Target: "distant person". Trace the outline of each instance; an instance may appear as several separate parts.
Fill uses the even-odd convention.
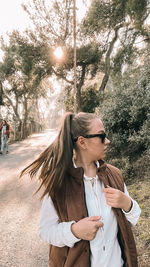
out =
[[[131,226],[136,224],[139,218],[141,211],[137,202],[130,197],[122,176],[120,170],[113,166],[104,162],[107,147],[110,143],[105,132],[102,121],[94,114],[81,112],[77,114],[67,113],[64,118],[63,122],[57,137],[41,155],[30,165],[22,171],[21,176],[26,173],[30,174],[31,178],[38,172],[41,183],[39,189],[43,188],[43,200],[39,230],[40,237],[50,244],[49,259],[49,267],[137,267],[137,252]]]
[[[1,149],[0,154],[3,154],[4,153],[4,149],[6,145],[6,153],[8,153],[8,140],[10,132],[10,127],[6,120],[3,120],[0,127],[1,135]]]

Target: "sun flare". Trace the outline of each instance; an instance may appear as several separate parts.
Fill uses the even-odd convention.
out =
[[[63,51],[61,47],[57,47],[54,52],[54,55],[57,57],[55,58],[61,59],[63,56]]]

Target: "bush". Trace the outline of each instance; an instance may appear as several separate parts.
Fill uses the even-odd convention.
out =
[[[108,149],[107,159],[115,165],[121,169],[126,179],[133,179],[139,177],[141,180],[143,175],[148,176],[148,170],[150,163],[149,149],[150,141],[150,72],[147,64],[142,66],[136,73],[132,74],[126,73],[119,84],[116,83],[114,87],[111,91],[111,95],[108,95],[108,99],[105,100],[101,109],[99,113],[100,113],[103,118],[106,133],[111,142]]]
[[[101,111],[106,131],[111,142],[109,152],[109,158],[128,157],[130,161],[138,159],[142,154],[143,152],[147,150],[150,143],[150,133],[148,129],[150,129],[150,89],[149,84],[142,86],[142,83],[137,83],[137,85],[133,88],[128,89],[124,86],[117,90],[112,93],[112,99],[104,105]]]
[[[126,157],[122,158],[117,159],[119,158],[111,159],[110,158],[109,163],[120,169],[121,172],[123,176],[124,180],[126,184],[132,184],[136,177],[135,174],[134,166],[131,164],[129,159],[128,157],[124,158]]]

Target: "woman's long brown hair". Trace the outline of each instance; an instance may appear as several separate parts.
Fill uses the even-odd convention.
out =
[[[73,151],[74,145],[73,138],[78,136],[87,134],[89,129],[89,122],[97,116],[94,114],[81,112],[76,115],[72,113],[66,113],[61,127],[57,137],[43,153],[41,153],[39,157],[32,163],[28,166],[21,172],[20,177],[28,173],[32,179],[37,173],[40,169],[39,178],[41,182],[40,186],[37,191],[38,192],[44,185],[44,191],[41,197],[41,200],[48,193],[50,197],[57,191],[61,189],[65,178],[65,174],[67,169],[72,163]]]

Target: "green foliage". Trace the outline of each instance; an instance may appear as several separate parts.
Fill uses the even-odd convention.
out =
[[[72,96],[68,96],[70,97],[66,97],[64,101],[65,105],[65,108],[67,112],[74,112],[74,97]]]
[[[90,43],[90,44],[82,46],[81,47],[77,49],[77,63],[78,65],[87,64],[85,65],[91,64],[95,64],[100,60],[101,54],[99,49],[98,44],[94,43]]]
[[[144,14],[146,13],[146,9],[148,2],[147,0],[128,0],[127,3],[127,12],[131,17],[134,22],[136,28],[141,28],[143,20],[144,20]]]
[[[64,103],[65,109],[67,112],[74,112],[74,96],[71,94],[72,86],[69,85],[65,87],[65,93],[61,95],[61,99],[60,97],[59,102]],[[59,105],[61,105],[60,103]]]
[[[83,24],[86,29],[89,33],[94,31],[98,33],[101,31],[108,29],[113,29],[119,25],[122,27],[126,22],[126,19],[127,15],[131,17],[132,23],[133,21],[137,28],[141,28],[136,26],[139,25],[142,26],[143,21],[145,17],[144,16],[146,12],[147,4],[148,4],[147,0],[117,0],[109,1],[97,0],[93,0],[92,3],[88,13],[85,19]]]
[[[122,71],[122,67],[126,64],[132,64],[134,59],[133,56],[137,50],[133,47],[133,44],[129,44],[128,42],[128,44],[121,48],[119,48],[114,58],[113,59],[113,65],[112,70],[114,75],[120,73],[121,75]]]
[[[99,105],[99,95],[98,91],[94,88],[92,87],[88,87],[90,88],[85,88],[87,89],[82,92],[82,108],[83,112],[95,113],[93,112],[95,112],[95,108]]]
[[[94,31],[98,33],[101,31],[112,28],[119,23],[119,24],[124,20],[125,14],[125,7],[126,1],[113,1],[105,2],[102,0],[95,0],[94,2],[93,0],[87,16],[85,20],[84,21],[84,26],[88,31],[89,32],[94,30]]]
[[[0,79],[2,86],[4,103],[7,107],[7,111],[11,105],[11,107],[14,114],[15,120],[18,121],[18,126],[22,127],[22,137],[26,137],[28,133],[27,126],[28,128],[28,119],[31,114],[31,107],[34,100],[36,100],[44,94],[44,89],[40,86],[41,80],[43,78],[47,75],[47,69],[50,73],[51,69],[51,65],[48,59],[45,55],[47,51],[46,47],[40,43],[34,44],[30,42],[28,38],[21,36],[16,30],[9,35],[9,43],[7,46],[4,42],[0,43],[4,53],[3,62],[0,63]],[[20,109],[20,105],[23,111],[21,115]]]
[[[130,161],[129,157],[123,157],[121,158],[113,158],[115,159],[111,158],[111,160],[109,157],[109,163],[115,166],[120,169],[121,172],[123,176],[126,183],[131,184],[134,182],[136,175],[135,169],[134,168]]]
[[[42,79],[47,71],[47,65],[46,67],[47,61],[42,58],[46,55],[43,54],[43,46],[40,44],[36,46],[30,42],[27,38],[23,37],[17,32],[13,32],[10,36],[10,41],[9,45],[2,44],[2,48],[4,53],[4,58],[2,63],[0,63],[0,72],[2,81],[8,81],[13,91],[13,84],[15,83],[19,91],[19,97],[21,91],[29,94],[33,95],[38,92],[38,87]],[[49,72],[50,70],[50,64],[49,66]],[[45,52],[47,51],[45,48]]]
[[[135,71],[137,72],[133,75],[132,73],[131,78],[129,73],[126,74],[122,80],[120,86],[118,85],[112,94],[112,98],[104,105],[102,110],[105,127],[108,133],[108,137],[111,141],[110,148],[108,155],[109,158],[113,158],[128,157],[130,162],[137,160],[141,155],[147,151],[150,144],[150,133],[148,129],[150,129],[150,81],[149,77],[150,77],[149,69],[146,68],[149,63],[148,58],[146,64]]]

